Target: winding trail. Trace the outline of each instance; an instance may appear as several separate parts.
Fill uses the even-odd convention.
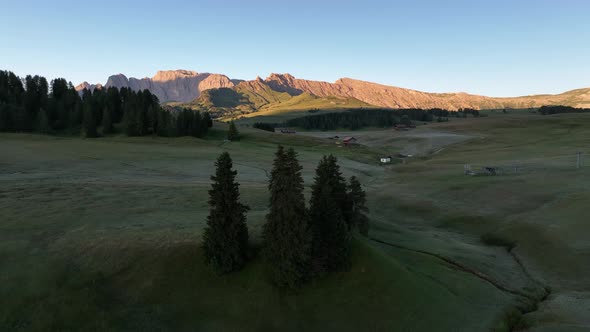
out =
[[[438,254],[422,250],[415,249],[400,245],[391,243],[373,237],[369,237],[370,240],[381,244],[400,249],[433,257],[445,263],[450,265],[456,269],[472,275],[486,282],[500,290],[514,295],[523,297],[531,301],[532,306],[527,308],[523,307],[518,308],[522,315],[524,315],[538,310],[538,305],[547,299],[551,293],[551,290],[541,282],[534,278],[526,268],[521,260],[512,250],[507,248],[507,251],[520,267],[525,275],[532,281],[545,291],[541,297],[537,297],[525,293],[521,291],[508,288],[502,285],[488,276],[481,272],[471,268],[451,259]],[[510,329],[509,331],[517,331],[513,325],[509,323]]]
[[[449,265],[450,265],[458,270],[471,274],[476,277],[490,284],[496,288],[500,290],[517,296],[521,296],[526,298],[532,301],[536,302],[539,300],[532,296],[521,291],[508,288],[502,285],[488,276],[481,272],[443,256],[438,254],[417,249],[414,249],[400,245],[391,243],[373,237],[369,237],[372,241],[389,246],[405,250],[433,257],[444,262]]]

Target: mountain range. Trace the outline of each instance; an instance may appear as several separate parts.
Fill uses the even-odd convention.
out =
[[[502,98],[482,96],[464,93],[430,93],[347,78],[342,78],[333,83],[294,78],[291,74],[272,74],[265,79],[258,78],[249,81],[232,79],[222,74],[200,73],[187,70],[173,70],[171,71],[158,71],[153,78],[128,78],[122,74],[110,76],[104,87],[130,88],[134,90],[147,89],[156,95],[162,103],[171,103],[193,105],[212,108],[240,110],[243,114],[275,108],[288,107],[292,109],[376,107],[393,108],[441,108],[451,110],[466,108],[480,109],[525,108],[539,107],[545,105],[563,105],[577,107],[590,107],[590,88],[574,90],[555,95],[538,95]],[[76,90],[104,88],[101,84],[91,84],[84,82],[76,87]]]

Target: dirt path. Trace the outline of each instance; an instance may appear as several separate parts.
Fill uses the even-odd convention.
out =
[[[521,296],[526,298],[532,301],[536,302],[540,299],[534,298],[534,297],[519,290],[510,289],[502,285],[485,274],[444,256],[434,253],[417,249],[410,248],[400,245],[391,243],[372,237],[369,239],[378,243],[397,248],[421,254],[430,256],[442,261],[458,270],[471,274],[480,279],[490,284],[496,288],[500,290],[517,296]]]
[[[319,138],[332,139],[336,136],[340,138],[347,137],[353,137],[357,138],[359,144],[365,145],[369,147],[379,149],[387,153],[394,155],[400,153],[407,155],[427,155],[439,152],[445,147],[449,145],[459,143],[473,138],[474,136],[453,133],[421,127],[407,131],[397,131],[392,129],[372,130],[346,131],[338,131],[320,132],[316,131],[300,132],[296,135],[310,136]]]

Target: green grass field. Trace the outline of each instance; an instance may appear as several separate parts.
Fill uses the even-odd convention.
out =
[[[494,114],[482,119],[453,119],[450,123],[430,124],[407,133],[371,129],[354,133],[363,145],[348,150],[312,131],[288,136],[241,127],[242,141],[224,143],[223,124],[218,124],[209,139],[113,137],[89,140],[17,134],[0,134],[0,331],[156,331],[299,330],[450,331],[507,331],[528,325],[533,331],[590,331],[590,256],[589,227],[583,210],[589,203],[590,167],[575,168],[574,151],[588,151],[590,116],[577,114],[546,117],[529,114]],[[317,161],[328,152],[338,156],[345,176],[357,175],[367,190],[372,226],[369,239],[355,239],[352,270],[324,277],[295,292],[278,291],[267,281],[264,264],[255,254],[267,205],[267,177],[278,142],[298,150],[308,191]],[[242,272],[220,278],[203,265],[199,245],[207,211],[207,196],[214,160],[223,150],[231,153],[237,171],[243,201],[251,207],[248,218],[254,257]],[[493,177],[471,177],[463,175],[463,164],[476,166],[495,165],[508,169],[517,164],[519,173]],[[417,155],[405,163],[382,167],[378,162],[379,154],[413,150]],[[513,250],[490,244],[511,244]],[[529,312],[520,320],[520,312]]]

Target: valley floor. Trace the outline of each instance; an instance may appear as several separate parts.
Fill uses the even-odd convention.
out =
[[[506,331],[527,327],[534,331],[590,331],[590,256],[589,225],[584,213],[590,199],[590,165],[576,170],[575,151],[589,152],[590,116],[584,115],[543,116],[510,114],[478,119],[454,119],[450,123],[430,124],[408,132],[380,130],[283,135],[242,128],[243,140],[224,144],[220,126],[208,140],[112,137],[92,140],[16,134],[0,134],[0,330],[31,331],[97,330],[142,331],[294,330],[457,331]],[[324,153],[337,154],[345,176],[356,175],[366,187],[371,211],[371,239],[356,238],[352,271],[331,275],[307,285],[297,293],[279,292],[266,280],[264,264],[256,257],[242,272],[220,278],[203,266],[199,243],[207,212],[207,196],[214,159],[223,151],[229,151],[237,168],[243,200],[252,208],[247,217],[253,244],[260,244],[260,232],[267,206],[267,179],[277,142],[298,150],[307,187],[311,184],[316,163]],[[503,176],[464,176],[464,164],[503,167]],[[399,153],[416,155],[402,164],[383,166],[378,163],[379,155]],[[348,150],[323,136],[354,135],[362,145]]]

